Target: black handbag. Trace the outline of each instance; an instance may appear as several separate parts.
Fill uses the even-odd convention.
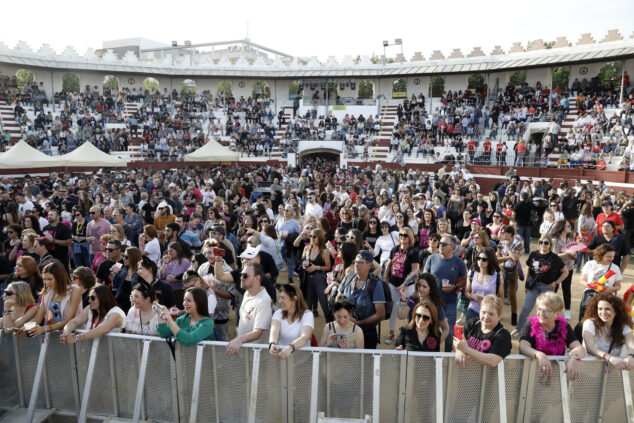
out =
[[[525,288],[529,290],[534,288],[536,285],[537,281],[536,279],[532,277],[528,277],[525,282]]]

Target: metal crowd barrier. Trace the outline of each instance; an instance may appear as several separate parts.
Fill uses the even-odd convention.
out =
[[[590,358],[581,363],[581,377],[575,382],[566,381],[564,357],[554,357],[552,377],[541,376],[536,361],[517,355],[510,356],[493,369],[471,363],[464,370],[455,366],[453,354],[311,348],[298,349],[287,361],[272,358],[264,345],[244,345],[235,357],[226,357],[224,342],[203,342],[191,347],[175,346],[174,356],[163,338],[115,334],[69,346],[59,344],[59,332],[33,338],[19,338],[0,332],[0,410],[6,411],[0,421],[42,421],[52,414],[76,417],[80,423],[114,417],[116,421],[197,422],[316,422],[318,413],[335,418],[362,419],[369,414],[374,422],[584,422],[634,422],[631,385],[634,381],[634,372],[622,372],[612,366],[607,373],[604,362]]]

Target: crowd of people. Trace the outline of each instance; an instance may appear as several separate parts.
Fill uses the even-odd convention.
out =
[[[419,171],[350,168],[342,169],[330,161],[301,168],[249,166],[151,172],[147,170],[104,172],[91,176],[67,174],[0,179],[2,325],[5,331],[32,337],[60,329],[62,343],[82,342],[113,331],[173,338],[185,346],[205,340],[227,340],[226,355],[235,355],[245,343],[268,344],[271,355],[283,359],[306,345],[374,349],[381,343],[409,351],[454,351],[458,367],[474,362],[493,367],[511,352],[513,336],[520,339],[520,352],[539,361],[543,374],[552,372],[547,355],[569,355],[567,376],[578,376],[578,360],[590,353],[623,370],[634,370],[633,288],[622,292],[622,276],[628,264],[634,227],[634,198],[597,183],[554,184],[553,180],[522,180],[512,170],[489,192],[482,192],[477,182],[459,167],[430,174]],[[576,271],[585,294],[580,304],[572,304],[572,274]],[[505,329],[502,320],[505,308],[510,308],[511,327]],[[526,289],[524,304],[518,304],[517,289]],[[579,322],[572,320],[572,308],[579,308]],[[321,316],[324,327],[314,327]],[[384,320],[387,332],[379,333]]]

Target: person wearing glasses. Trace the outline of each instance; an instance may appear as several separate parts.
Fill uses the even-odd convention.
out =
[[[73,260],[76,268],[81,266],[90,267],[91,263],[90,256],[90,244],[87,237],[87,225],[88,223],[85,219],[83,213],[77,209],[73,212],[74,216],[74,220],[71,227],[71,232],[73,243]]]
[[[231,356],[237,354],[243,344],[251,342],[258,343],[264,343],[269,339],[268,332],[271,326],[272,308],[272,302],[267,290],[260,284],[264,276],[263,269],[259,263],[249,262],[241,270],[241,288],[245,290],[245,293],[239,309],[239,323],[236,337],[228,343],[226,350],[226,355]]]
[[[373,254],[367,250],[361,250],[355,258],[355,271],[345,277],[339,287],[339,293],[336,300],[339,301],[345,299],[351,303],[354,307],[353,317],[349,318],[351,322],[361,327],[364,337],[364,348],[369,349],[376,349],[378,342],[377,325],[384,319],[386,311],[386,301],[382,282],[370,273],[373,266]]]
[[[153,225],[156,230],[159,243],[160,244],[164,243],[165,233],[165,228],[168,223],[176,222],[176,216],[172,212],[172,208],[166,201],[162,201],[157,208],[157,213],[153,221]],[[141,242],[139,239],[139,243]],[[144,231],[145,233],[145,226]]]
[[[104,235],[109,234],[111,225],[110,222],[102,218],[101,214],[101,210],[97,205],[90,208],[90,218],[91,218],[86,227],[86,239],[90,244],[90,258],[91,264],[94,260],[96,255],[101,251],[100,244],[100,238]]]
[[[42,275],[44,284],[44,288],[42,292],[42,299],[39,310],[31,320],[37,324],[28,330],[28,336],[36,336],[43,333],[61,329],[73,318],[77,316],[81,311],[81,288],[75,285],[72,285],[67,272],[62,263],[54,259],[43,268]]]
[[[399,287],[414,274],[419,271],[418,251],[415,245],[415,240],[413,231],[408,226],[399,230],[399,245],[392,249],[389,260],[386,263],[384,275],[384,280],[389,282],[389,287],[393,298],[399,298]],[[394,339],[394,332],[396,324],[398,303],[394,302],[389,324],[389,332],[385,340],[385,344],[391,344]],[[414,284],[410,283],[407,287],[407,296],[413,294],[414,290]]]
[[[136,285],[132,291],[130,298],[132,306],[127,314],[124,327],[125,333],[150,336],[158,336],[157,327],[159,323],[159,314],[154,310],[153,305],[155,298],[155,292],[152,286],[145,281],[141,281]]]
[[[535,304],[537,297],[544,292],[552,291],[567,278],[569,272],[561,258],[552,251],[552,241],[550,237],[546,236],[542,236],[538,242],[540,250],[531,252],[526,262],[529,274],[526,283],[527,284],[525,301],[519,316],[516,328],[512,333],[513,337],[518,337],[526,322],[529,314]]]
[[[59,342],[67,345],[82,341],[90,340],[111,333],[119,333],[123,328],[125,323],[126,315],[117,305],[111,289],[104,285],[97,285],[91,289],[88,297],[89,301],[89,306],[84,308],[79,314],[65,325]],[[72,331],[85,327],[88,331],[77,335]]]
[[[445,342],[445,352],[451,351],[453,340],[453,329],[456,319],[456,310],[458,293],[466,284],[467,269],[464,261],[455,255],[454,251],[456,244],[456,238],[449,234],[443,234],[439,244],[439,254],[430,255],[424,267],[424,271],[432,274],[436,279],[442,294],[442,299],[445,304],[445,313],[447,317],[449,328],[448,335]]]
[[[503,225],[500,231],[500,242],[498,246],[498,262],[502,264],[502,273],[504,284],[505,297],[509,300],[508,302],[511,306],[511,325],[517,325],[517,286],[519,275],[520,258],[522,250],[522,240],[515,232],[513,226],[507,225]]]
[[[326,248],[325,235],[323,231],[319,229],[313,229],[310,233],[309,237],[310,241],[302,253],[302,265],[306,273],[305,282],[305,289],[308,306],[312,311],[314,316],[318,317],[317,305],[318,301],[321,306],[324,317],[328,319],[330,315],[327,298],[325,292],[327,285],[326,273],[331,270],[331,257],[329,252]]]
[[[119,240],[112,238],[106,246],[105,251],[107,259],[100,264],[96,273],[97,282],[111,286],[112,285],[113,267],[115,264],[123,266],[122,246]]]
[[[139,249],[135,247],[128,247],[122,256],[123,266],[115,266],[111,267],[112,281],[112,287],[118,305],[127,313],[131,306],[130,299],[130,294],[133,288],[138,282],[138,262],[142,259],[142,255]]]
[[[452,343],[455,348],[455,360],[458,367],[463,368],[467,366],[470,360],[488,367],[496,367],[511,351],[512,342],[509,332],[505,329],[500,321],[503,305],[502,300],[494,295],[487,295],[481,300],[479,316],[467,321],[463,331],[462,339],[455,338]]]
[[[279,309],[273,314],[269,339],[269,352],[274,358],[287,359],[295,350],[310,344],[314,329],[314,317],[307,307],[307,305],[300,290],[296,289],[294,285],[290,284],[281,285],[278,300]]]
[[[155,262],[146,256],[142,256],[141,260],[137,264],[138,283],[144,281],[150,285],[154,290],[157,297],[158,303],[164,306],[168,309],[170,309],[176,305],[176,299],[169,284],[157,278],[158,268]]]
[[[382,267],[389,259],[392,251],[398,244],[398,232],[392,231],[389,222],[380,222],[380,235],[375,242],[374,251],[374,256],[379,258],[378,262]]]
[[[407,326],[400,328],[400,332],[395,342],[395,349],[400,350],[426,352],[439,352],[440,348],[440,332],[437,313],[435,305],[428,301],[424,300],[416,305],[413,317]]]
[[[552,376],[552,365],[548,357],[549,355],[560,356],[565,355],[566,349],[570,350],[568,359],[566,363],[566,372],[568,380],[576,380],[579,373],[578,363],[586,354],[585,349],[576,337],[574,331],[565,318],[561,314],[564,308],[564,302],[561,297],[552,292],[544,292],[536,299],[536,315],[528,319],[530,324],[525,325],[521,334],[519,348],[520,353],[538,360],[540,371],[544,376]]]
[[[7,288],[4,291],[2,297],[4,304],[4,308],[0,322],[0,328],[4,328],[5,331],[12,332],[17,328],[21,328],[23,325],[34,317],[38,309],[28,283],[21,281],[17,281],[8,284]]]

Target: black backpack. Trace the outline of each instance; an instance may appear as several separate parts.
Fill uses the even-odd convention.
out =
[[[384,320],[390,319],[394,303],[393,302],[391,292],[388,285],[384,280],[380,279],[373,275],[370,275],[369,278],[370,283],[366,285],[366,289],[369,293],[372,300],[374,300],[374,291],[378,283],[382,283],[385,299],[385,315]]]

